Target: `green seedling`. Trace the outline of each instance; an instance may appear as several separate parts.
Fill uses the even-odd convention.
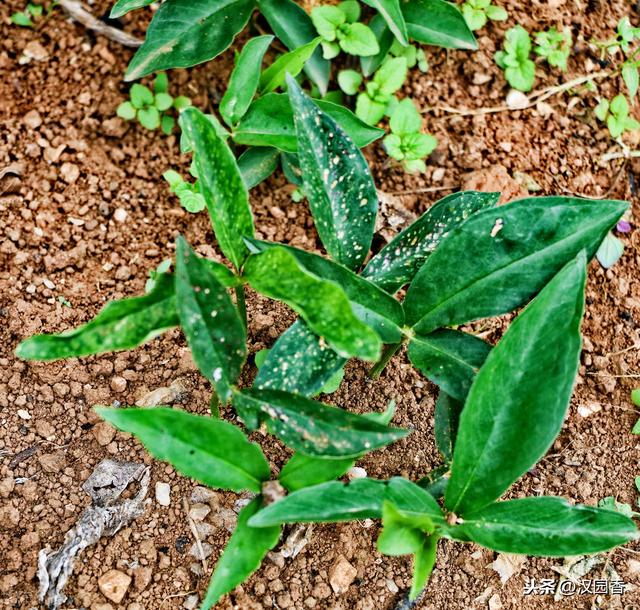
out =
[[[329,5],[315,7],[311,12],[311,19],[322,41],[323,55],[324,59],[331,59],[337,56],[341,50],[347,54],[359,56],[374,56],[380,51],[378,42],[372,30],[364,24],[359,22],[361,12],[359,3],[355,0],[344,0],[335,6]]]
[[[529,34],[522,26],[518,25],[508,30],[505,35],[504,49],[495,53],[495,60],[499,67],[504,70],[506,80],[513,88],[524,92],[528,92],[532,89],[535,79],[535,64],[530,58],[532,44]]]
[[[508,14],[506,10],[498,5],[492,4],[491,0],[466,0],[461,7],[462,13],[467,24],[472,31],[480,30],[487,24],[488,20],[497,21],[504,21],[508,18]]]
[[[428,72],[429,66],[424,49],[421,48],[414,45],[403,46],[398,40],[395,39],[389,50],[389,55],[392,57],[401,57],[405,59],[407,68],[410,69],[417,66],[420,71],[424,73]]]
[[[377,545],[382,553],[416,556],[411,597],[416,598],[430,577],[439,538],[471,542],[502,552],[557,556],[598,553],[637,538],[637,528],[629,517],[609,509],[577,505],[553,496],[501,501],[500,497],[546,453],[562,428],[578,368],[587,262],[628,206],[623,202],[554,197],[522,199],[497,208],[498,193],[462,192],[443,198],[375,255],[370,256],[378,204],[377,191],[364,157],[347,133],[288,76],[287,81],[304,192],[327,257],[286,245],[256,239],[246,184],[227,142],[207,117],[193,107],[180,114],[181,127],[192,146],[197,172],[218,248],[228,260],[228,265],[198,256],[182,236],[177,238],[173,272],[157,273],[150,293],[111,303],[90,323],[62,334],[33,336],[17,346],[17,356],[29,360],[54,360],[131,349],[172,328],[181,327],[195,362],[215,394],[212,416],[196,415],[177,408],[97,408],[98,414],[117,428],[138,437],[153,456],[170,463],[182,474],[214,488],[255,495],[239,514],[237,525],[215,569],[201,608],[207,610],[254,572],[280,538],[285,523],[382,519],[383,528]],[[445,497],[442,506],[422,484],[408,479],[338,481],[361,456],[405,438],[410,431],[391,426],[393,404],[383,413],[356,414],[313,399],[353,357],[374,363],[369,375],[374,379],[403,344],[413,365],[440,387],[435,429],[446,475],[430,479]],[[245,295],[247,285],[264,296],[286,303],[300,317],[272,344],[250,388],[239,383],[248,352]],[[232,406],[248,432],[263,427],[294,451],[276,476],[259,445],[249,441],[244,429],[221,418],[216,403]],[[525,307],[496,346],[452,327]],[[263,494],[277,483],[289,494],[268,504]],[[392,295],[407,285],[402,303]]]
[[[16,25],[23,27],[34,28],[35,26],[34,19],[37,20],[43,16],[44,10],[43,6],[38,4],[28,3],[25,10],[20,12],[16,12],[11,15],[11,22]]]
[[[422,118],[411,99],[407,98],[399,102],[391,115],[389,123],[392,133],[384,138],[383,143],[387,154],[401,163],[405,170],[410,173],[426,172],[425,159],[434,151],[438,143],[437,139],[431,135],[421,133],[422,125]]]
[[[372,79],[365,84],[365,90],[359,93],[357,97],[355,111],[358,118],[371,125],[377,124],[385,116],[391,113],[397,101],[394,95],[404,84],[407,73],[407,63],[404,57],[386,59],[381,66],[375,73]]]
[[[535,54],[545,59],[551,66],[559,68],[563,72],[567,70],[567,63],[572,47],[572,36],[570,31],[567,27],[562,31],[558,31],[554,26],[545,32],[540,32],[535,35],[536,45],[534,49]]]
[[[175,170],[168,170],[163,174],[163,178],[168,182],[171,192],[178,196],[180,203],[188,212],[197,213],[205,209],[206,205],[204,198],[200,192],[198,181],[194,184],[185,181]]]
[[[145,284],[145,292],[149,293],[153,291],[158,281],[162,275],[167,273],[171,267],[172,263],[172,259],[164,259],[158,266],[155,270],[149,271],[149,277]]]
[[[172,132],[175,125],[175,118],[169,113],[173,110],[180,111],[191,104],[191,100],[185,96],[173,98],[168,92],[169,83],[165,72],[157,75],[153,85],[153,91],[144,85],[134,84],[130,91],[130,100],[123,102],[118,106],[117,115],[126,121],[137,120],[145,129],[154,130],[161,127],[163,132],[168,135]]]
[[[631,399],[634,405],[640,407],[640,388],[635,388],[631,393]]]
[[[640,122],[630,116],[630,111],[628,101],[624,95],[620,94],[615,97],[610,102],[606,99],[601,99],[595,110],[595,114],[598,119],[606,123],[612,138],[619,139],[627,132],[640,129]]]

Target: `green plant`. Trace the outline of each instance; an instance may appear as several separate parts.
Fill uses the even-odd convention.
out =
[[[124,120],[130,121],[136,119],[145,129],[154,130],[160,127],[165,134],[171,134],[176,121],[169,111],[174,110],[179,111],[191,104],[191,100],[185,96],[181,96],[174,98],[168,93],[169,82],[166,73],[161,73],[156,76],[153,85],[153,91],[147,87],[136,83],[131,87],[129,100],[120,104],[117,109],[117,115]]]
[[[631,399],[634,405],[640,407],[640,388],[635,388],[631,393]]]
[[[394,95],[404,84],[407,72],[406,59],[402,57],[386,59],[375,73],[372,79],[365,84],[365,90],[359,93],[356,100],[355,114],[362,120],[371,125],[377,124],[386,114],[390,114],[397,101]]]
[[[322,39],[323,55],[324,59],[331,59],[337,56],[341,50],[348,54],[360,56],[367,56],[376,55],[380,50],[375,36],[369,27],[362,23],[358,22],[361,14],[360,6],[356,0],[345,0],[336,5],[330,5],[315,7],[311,13],[311,19],[319,35]]]
[[[389,156],[401,162],[406,171],[414,173],[427,171],[424,159],[430,155],[437,146],[437,139],[431,135],[421,133],[422,119],[412,100],[404,99],[398,103],[389,120],[391,134],[386,136],[383,141],[385,149]]]
[[[606,123],[612,138],[617,139],[621,137],[625,132],[640,129],[640,122],[630,116],[630,111],[628,101],[624,95],[619,94],[610,102],[606,99],[601,99],[595,110],[595,114],[598,119]]]
[[[504,21],[508,18],[508,14],[506,10],[498,5],[492,4],[491,0],[466,0],[461,7],[463,15],[467,24],[472,31],[480,30],[487,24],[488,20],[497,21]]]
[[[495,60],[499,67],[504,70],[507,82],[514,88],[521,91],[526,92],[530,91],[533,86],[535,78],[535,63],[529,58],[532,46],[529,34],[522,26],[518,25],[505,32],[504,49],[495,53]]]
[[[23,27],[33,28],[35,25],[33,19],[38,19],[43,16],[44,8],[43,6],[38,4],[28,3],[24,11],[16,12],[11,15],[11,22],[16,25]]]
[[[567,71],[567,63],[572,47],[572,38],[570,30],[566,27],[562,32],[553,27],[544,32],[540,32],[535,35],[536,44],[534,51],[537,55],[547,60],[550,65],[558,68],[563,71]]]
[[[209,608],[256,570],[265,554],[278,543],[283,523],[381,518],[384,526],[378,544],[383,553],[416,555],[412,598],[423,588],[433,567],[437,542],[441,537],[474,542],[499,551],[543,555],[571,555],[603,551],[637,537],[636,525],[628,517],[608,509],[573,505],[560,498],[539,497],[499,501],[500,496],[547,452],[562,426],[578,365],[586,263],[627,207],[623,202],[553,197],[522,200],[497,208],[498,193],[459,192],[438,202],[365,264],[372,241],[378,202],[375,186],[362,154],[343,129],[288,76],[288,94],[292,108],[303,186],[319,236],[330,258],[255,238],[246,185],[230,148],[213,123],[195,107],[183,110],[179,123],[192,146],[200,186],[219,247],[231,266],[197,256],[182,236],[176,242],[175,273],[156,273],[152,290],[143,296],[112,302],[91,322],[67,333],[33,336],[17,346],[17,356],[31,360],[51,360],[132,348],[175,326],[181,326],[195,362],[215,392],[211,417],[168,408],[97,408],[101,418],[138,437],[156,458],[168,461],[180,472],[212,487],[257,494],[239,515],[238,523],[217,565],[201,608]],[[362,479],[346,485],[336,480],[363,455],[405,437],[409,431],[389,426],[394,410],[360,416],[313,399],[352,356],[376,363],[369,374],[375,378],[404,343],[411,362],[440,388],[434,433],[446,464],[417,483],[397,476],[387,481]],[[237,386],[247,354],[244,285],[289,305],[300,317],[270,348],[250,389]],[[295,451],[273,482],[269,463],[258,445],[250,442],[241,428],[221,419],[218,405],[231,405],[249,431],[262,426]],[[495,347],[453,326],[511,311],[530,302]],[[284,497],[266,505],[263,493],[276,487]],[[408,284],[402,304],[391,295]],[[444,494],[443,508],[427,488]]]

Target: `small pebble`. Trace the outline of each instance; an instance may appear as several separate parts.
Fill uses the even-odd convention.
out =
[[[124,223],[127,218],[127,211],[122,208],[117,208],[114,213],[113,216],[114,220],[120,223]]]
[[[18,417],[19,417],[24,420],[30,420],[31,416],[29,412],[23,409],[18,409],[17,413]]]
[[[171,489],[168,483],[161,482],[157,482],[155,486],[155,493],[157,502],[162,506],[168,507],[171,502],[170,497],[170,493]]]

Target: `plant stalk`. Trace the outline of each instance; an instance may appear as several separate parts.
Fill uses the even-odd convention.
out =
[[[243,285],[235,286],[235,291],[237,303],[237,307],[246,332],[247,328],[247,314],[245,294]]]
[[[403,345],[404,341],[403,342],[388,345],[383,352],[379,361],[372,367],[368,373],[368,377],[373,380],[378,379],[383,370],[392,358]]]

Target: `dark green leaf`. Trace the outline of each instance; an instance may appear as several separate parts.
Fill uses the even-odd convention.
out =
[[[488,207],[493,207],[498,201],[499,193],[488,193],[472,191],[467,191],[450,195],[437,202],[415,222],[400,233],[376,255],[370,260],[363,272],[362,276],[374,282],[389,293],[394,293],[405,284],[411,281],[429,256],[449,233],[475,213]]]
[[[582,319],[586,273],[586,258],[583,251],[557,274],[511,325],[500,342],[490,353],[472,385],[460,418],[450,479],[445,497],[447,508],[463,515],[486,506],[502,495],[508,487],[539,460],[553,443],[561,428],[568,406],[577,370],[581,345],[580,324]]]
[[[262,389],[277,389],[309,397],[319,393],[332,376],[344,366],[347,360],[339,356],[313,333],[302,320],[298,320],[283,333],[272,347],[254,382],[255,387]],[[295,374],[290,373],[295,369]]]
[[[15,352],[17,357],[28,360],[53,360],[72,357],[77,357],[133,348],[157,336],[163,332],[179,324],[174,293],[174,279],[172,275],[159,274],[153,290],[144,296],[109,302],[91,322],[72,330],[56,335],[36,335],[20,343]]]
[[[404,314],[401,306],[396,300],[371,282],[364,279],[342,265],[321,256],[292,247],[258,240],[250,240],[251,246],[259,251],[263,251],[275,248],[284,248],[288,252],[294,255],[299,264],[303,266],[305,270],[321,278],[338,284],[344,291],[351,302],[354,314],[363,322],[375,330],[385,343],[392,343],[400,341],[402,336],[401,329],[404,323]]]
[[[245,45],[238,57],[226,91],[220,102],[219,109],[221,115],[229,126],[235,125],[244,115],[249,107],[257,91],[260,78],[261,65],[265,52],[275,37],[268,35],[251,38]]]
[[[309,16],[301,6],[291,0],[258,0],[258,5],[261,13],[265,18],[274,32],[289,50],[294,50],[310,42],[318,36]],[[322,95],[326,95],[330,73],[330,66],[328,61],[323,58],[319,48],[314,51],[312,58],[306,64],[304,70],[309,77],[318,87]]]
[[[289,460],[282,469],[279,476],[280,482],[290,491],[318,484],[339,478],[355,465],[355,459],[324,459],[296,453]],[[383,425],[389,425],[395,411],[395,404],[393,401],[384,413],[368,413],[363,416]]]
[[[370,479],[358,479],[346,484],[335,481],[295,491],[284,498],[264,508],[248,521],[253,527],[265,527],[286,523],[309,522],[330,522],[356,520],[368,518],[380,518],[386,489],[386,482]]]
[[[239,157],[237,161],[243,180],[247,189],[251,189],[269,177],[277,168],[280,153],[277,149],[270,147],[250,147]]]
[[[401,5],[408,31],[409,37],[420,43],[455,49],[477,50],[478,46],[475,37],[467,25],[462,15],[455,5],[444,0],[411,0]]]
[[[361,152],[338,124],[307,97],[292,78],[288,78],[288,91],[294,113],[298,146],[298,155],[303,176],[304,187],[319,235],[326,249],[335,260],[352,269],[358,268],[368,253],[373,236],[378,204],[377,192],[367,164]]]
[[[206,201],[213,229],[221,249],[237,268],[241,267],[248,252],[242,236],[249,237],[254,233],[253,222],[248,200],[248,194],[234,156],[226,143],[216,132],[215,128],[203,113],[195,108],[187,108],[180,114],[180,123],[193,147],[195,164],[197,169],[200,189]]]
[[[248,523],[249,519],[259,511],[262,505],[262,497],[256,497],[239,513],[237,525],[218,562],[215,569],[200,610],[209,610],[224,595],[246,580],[260,565],[264,557],[277,543],[280,537],[280,527],[276,526],[260,528],[251,527]]]
[[[235,143],[256,146],[273,146],[285,152],[296,152],[297,148],[293,114],[287,95],[271,93],[259,98],[251,104],[247,112],[238,125],[233,137]],[[323,111],[327,113],[344,129],[359,147],[364,147],[382,136],[384,132],[363,122],[358,118],[346,107],[332,103],[318,100],[318,104]]]
[[[382,63],[387,56],[394,40],[394,36],[381,15],[378,14],[373,17],[369,24],[370,29],[374,32],[379,44],[380,50],[378,54],[372,56],[360,57],[361,70],[364,77],[368,77],[372,75]]]
[[[638,538],[637,528],[631,519],[617,512],[590,506],[572,505],[563,498],[553,497],[531,497],[495,503],[465,516],[463,523],[450,529],[449,533],[454,538],[473,541],[494,551],[540,556],[567,556],[599,553]]]
[[[355,459],[322,459],[305,455],[300,453],[295,453],[285,465],[280,472],[279,479],[283,486],[290,491],[296,491],[296,490],[334,480],[344,475],[355,463]]]
[[[220,263],[211,259],[201,258],[200,261],[208,268],[209,272],[213,274],[220,284],[227,288],[233,288],[242,285],[242,280],[226,267]]]
[[[461,401],[454,399],[443,391],[440,391],[436,403],[434,417],[434,431],[437,445],[440,452],[447,462],[451,462],[452,459],[459,422],[460,414],[464,405]]]
[[[228,48],[236,35],[245,27],[255,7],[254,0],[172,0],[162,4],[154,16],[147,30],[145,42],[138,50],[129,65],[125,77],[129,81],[134,80],[158,70],[189,67],[210,60]]]
[[[210,271],[208,265],[196,256],[183,238],[179,237],[177,241],[176,258],[176,302],[181,325],[192,352],[193,358],[201,371],[213,384],[220,400],[224,403],[230,398],[232,386],[240,373],[246,354],[246,332],[237,310],[223,286]]]
[[[259,446],[249,442],[240,429],[225,421],[207,416],[194,415],[178,409],[164,408],[133,408],[129,409],[97,407],[96,411],[104,419],[118,429],[135,435],[155,458],[169,462],[181,473],[211,487],[241,492],[247,490],[260,493],[262,481],[270,479],[270,467]]]
[[[265,422],[270,432],[278,437],[289,446],[304,454],[329,458],[339,458],[356,457],[396,441],[407,435],[408,431],[382,425],[365,416],[354,414],[298,395],[276,390],[247,389],[234,395],[233,404],[249,428],[255,429],[261,422]]]
[[[416,483],[436,499],[440,498],[445,494],[450,474],[448,465],[442,465],[435,468],[426,475],[416,482]]]
[[[346,294],[337,284],[320,278],[306,271],[298,262],[295,256],[282,247],[275,247],[249,257],[244,268],[244,275],[252,287],[262,294],[286,303],[300,315],[314,332],[325,339],[331,348],[344,357],[354,356],[367,360],[376,360],[380,352],[381,342],[376,333],[358,319],[353,312]]]
[[[465,323],[475,319],[506,313],[524,304],[544,286],[558,270],[585,248],[589,259],[593,255],[609,230],[629,206],[623,201],[594,201],[560,197],[545,197],[519,200],[501,207],[485,210],[474,215],[449,235],[423,265],[410,285],[404,305],[407,322],[415,327],[416,331],[425,334],[439,327]]]
[[[272,92],[284,86],[287,73],[294,77],[299,74],[318,46],[320,42],[320,38],[318,37],[308,43],[282,55],[261,74],[259,85],[261,95]]]
[[[133,10],[147,6],[151,4],[155,0],[118,0],[113,7],[109,16],[111,20],[112,19],[116,19],[120,17]]]
[[[438,503],[430,493],[416,484],[406,479],[399,477],[395,477],[389,480],[387,489],[385,499],[389,501],[408,518],[414,517],[419,520],[422,516],[428,516],[433,523],[439,525],[445,525],[445,517]]]
[[[407,27],[400,6],[400,0],[363,0],[364,3],[377,10],[379,14],[386,22],[391,31],[401,44],[405,46],[408,44],[408,38]]]
[[[475,376],[491,350],[491,345],[471,334],[447,329],[441,329],[426,335],[416,335],[412,338],[408,348],[408,356],[413,365],[417,368],[431,381],[437,385],[445,392],[458,400],[464,401]]]

